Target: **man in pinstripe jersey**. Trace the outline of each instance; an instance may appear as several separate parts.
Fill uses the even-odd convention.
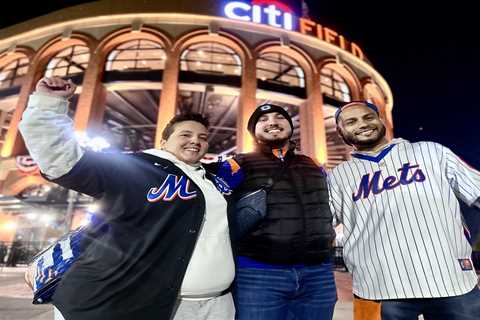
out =
[[[344,224],[344,260],[353,277],[354,307],[355,319],[368,319],[405,320],[416,319],[421,313],[426,320],[455,320],[480,319],[480,291],[477,285],[478,279],[471,260],[471,248],[464,234],[465,229],[457,197],[471,206],[480,206],[480,173],[469,167],[450,150],[442,145],[431,142],[412,143],[401,139],[387,140],[385,126],[379,116],[378,107],[362,100],[346,104],[336,112],[337,130],[345,141],[354,147],[352,159],[334,168],[329,176],[331,208],[338,222]]]

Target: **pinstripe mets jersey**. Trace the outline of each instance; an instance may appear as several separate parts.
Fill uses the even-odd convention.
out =
[[[391,299],[445,297],[464,294],[472,290],[477,283],[477,276],[471,261],[471,247],[466,239],[465,228],[457,197],[472,206],[480,197],[480,173],[469,167],[445,146],[431,142],[411,143],[401,139],[397,139],[376,154],[353,153],[352,159],[335,167],[329,175],[330,203],[338,223],[344,223],[344,260],[353,277],[353,293],[363,298],[375,300]]]

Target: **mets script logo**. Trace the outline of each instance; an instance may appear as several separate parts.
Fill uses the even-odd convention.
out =
[[[230,187],[227,182],[226,182],[220,177],[215,175],[213,178],[214,185],[215,185],[218,191],[225,195],[229,195],[232,193],[232,189]]]
[[[352,194],[353,198],[355,202],[362,198],[367,198],[372,191],[374,195],[375,194],[379,194],[386,190],[390,190],[402,185],[408,185],[414,182],[423,182],[426,178],[423,172],[419,167],[419,165],[410,165],[410,163],[406,163],[398,170],[400,173],[400,178],[393,176],[389,176],[384,179],[382,183],[380,181],[381,171],[376,171],[370,179],[370,174],[365,174],[362,178],[358,189],[356,193]]]
[[[177,196],[184,200],[195,198],[197,195],[197,191],[189,191],[190,181],[186,176],[181,176],[181,177],[171,174],[170,173],[159,188],[151,188],[147,194],[147,200],[150,202],[155,202],[161,200],[166,201],[170,201],[174,200]]]

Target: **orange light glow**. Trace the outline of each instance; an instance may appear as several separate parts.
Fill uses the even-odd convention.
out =
[[[18,224],[17,222],[17,218],[6,214],[0,213],[0,241],[7,242],[12,242],[15,236]]]

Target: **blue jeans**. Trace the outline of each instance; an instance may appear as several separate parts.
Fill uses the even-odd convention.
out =
[[[423,314],[424,320],[476,320],[480,319],[480,289],[476,286],[473,290],[466,294],[459,296],[440,298],[410,299],[392,300],[381,300],[381,320],[416,320],[418,315]]]
[[[277,269],[247,268],[237,268],[236,273],[236,278],[233,291],[236,310],[236,320],[243,320],[331,320],[337,298],[334,276],[331,263],[326,263],[321,265],[296,267],[281,267]]]

